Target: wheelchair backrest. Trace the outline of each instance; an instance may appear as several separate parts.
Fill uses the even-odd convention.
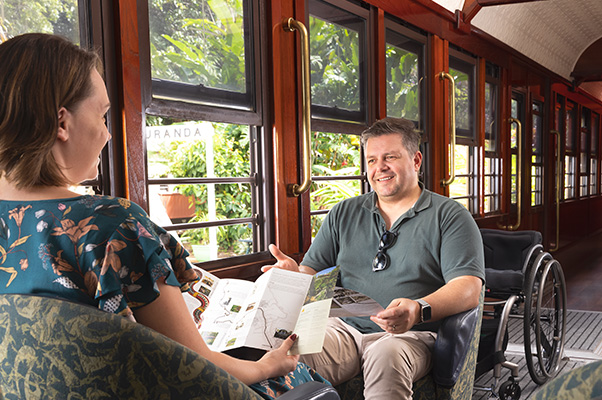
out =
[[[522,270],[526,267],[525,263],[529,260],[535,249],[539,248],[543,249],[542,244],[542,236],[540,232],[536,231],[507,231],[491,229],[480,229],[483,241],[485,262],[485,267],[500,270],[514,270],[518,271]]]

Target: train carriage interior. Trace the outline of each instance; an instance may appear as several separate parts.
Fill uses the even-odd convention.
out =
[[[568,389],[557,379],[602,361],[602,199],[602,0],[0,0],[0,42],[30,31],[57,34],[100,54],[110,106],[105,123],[112,137],[100,155],[98,176],[73,188],[79,193],[123,197],[141,206],[153,222],[174,236],[188,252],[190,263],[218,277],[253,281],[262,275],[261,267],[275,263],[268,246],[272,244],[300,263],[335,203],[372,191],[360,134],[376,121],[390,116],[410,120],[421,135],[419,181],[430,191],[455,200],[470,212],[481,232],[524,234],[534,241],[532,254],[496,276],[519,275],[520,288],[510,292],[485,287],[483,320],[501,318],[506,337],[497,337],[505,361],[477,376],[467,398],[536,399],[553,397]],[[602,368],[581,383],[589,387],[586,398],[601,396]],[[9,279],[6,250],[0,246],[0,287]]]

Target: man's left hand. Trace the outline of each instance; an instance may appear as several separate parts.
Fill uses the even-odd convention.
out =
[[[416,324],[420,321],[420,306],[416,301],[405,298],[399,298],[392,301],[387,308],[376,315],[370,317],[371,320],[382,328],[385,332],[398,334],[406,332],[412,328]]]

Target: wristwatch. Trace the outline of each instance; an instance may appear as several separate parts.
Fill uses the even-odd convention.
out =
[[[420,323],[428,322],[431,318],[431,306],[425,301],[421,299],[417,299],[419,300],[415,300],[420,304],[421,310],[421,316]]]

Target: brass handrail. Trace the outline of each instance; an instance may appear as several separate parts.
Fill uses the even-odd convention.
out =
[[[301,64],[302,86],[302,109],[303,159],[303,180],[301,184],[289,184],[287,187],[288,193],[293,196],[299,196],[310,188],[311,182],[311,130],[310,126],[311,120],[311,103],[310,80],[310,67],[309,60],[310,56],[309,45],[309,37],[308,32],[304,24],[290,17],[283,26],[284,30],[291,32],[296,30],[299,31],[301,47]]]
[[[522,124],[518,119],[514,118],[509,119],[510,124],[516,123],[517,127],[517,194],[517,222],[513,225],[509,225],[505,226],[498,223],[498,227],[512,231],[517,230],[521,223],[522,205],[521,196],[522,188]]]
[[[449,104],[450,122],[450,146],[451,152],[448,152],[450,159],[448,162],[450,170],[450,175],[448,179],[441,179],[441,185],[445,187],[450,185],[455,179],[455,155],[456,133],[455,101],[455,81],[452,75],[445,72],[441,72],[438,76],[441,80],[448,79],[450,84]]]
[[[560,132],[554,130],[549,131],[557,137],[556,156],[556,165],[557,169],[556,174],[556,189],[555,193],[556,207],[556,238],[554,247],[550,248],[550,251],[557,251],[559,247],[559,240],[560,232],[559,228],[560,216],[560,201],[561,179],[561,170],[562,166],[561,151],[561,145],[562,145]]]

